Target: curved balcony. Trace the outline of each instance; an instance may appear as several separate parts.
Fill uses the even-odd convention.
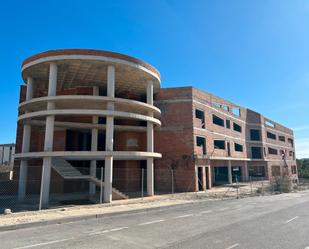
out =
[[[50,96],[35,98],[28,101],[25,101],[18,105],[21,112],[35,112],[47,109],[47,103],[52,102],[56,104],[57,109],[90,109],[107,110],[107,103],[114,103],[114,110],[117,111],[146,115],[151,111],[155,116],[159,116],[161,113],[160,109],[152,105],[139,101],[122,98],[115,98],[103,96],[79,95],[58,95],[56,96]]]
[[[104,160],[108,156],[112,156],[116,160],[144,160],[148,158],[161,158],[162,154],[153,152],[135,151],[52,151],[50,152],[33,152],[21,153],[15,154],[15,158],[20,159],[32,159],[48,157],[58,157],[63,158],[67,160]]]
[[[159,126],[161,125],[161,124],[160,120],[155,118],[143,115],[132,113],[122,112],[118,111],[102,110],[77,109],[76,109],[56,109],[52,110],[49,110],[39,111],[28,113],[23,114],[18,117],[18,121],[26,119],[44,117],[53,115],[58,116],[78,116],[82,115],[91,116],[98,116],[122,118],[133,119],[143,121],[148,121]]]

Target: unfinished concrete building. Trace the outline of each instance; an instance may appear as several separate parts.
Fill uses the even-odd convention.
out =
[[[153,173],[154,158],[160,158],[162,154],[154,152],[154,144],[153,131],[155,126],[160,126],[160,110],[153,105],[153,96],[158,90],[160,86],[160,74],[154,67],[137,59],[113,52],[90,50],[70,49],[50,51],[35,55],[25,60],[22,65],[22,77],[26,85],[21,87],[18,123],[16,152],[15,157],[18,168],[16,176],[19,180],[18,194],[20,201],[24,199],[27,191],[40,191],[42,206],[49,204],[49,192],[70,192],[70,186],[63,181],[89,180],[89,194],[94,196],[96,189],[96,184],[100,185],[98,178],[97,167],[104,168],[104,202],[110,202],[113,198],[126,198],[125,194],[118,189],[131,191],[140,186],[137,180],[139,172],[133,169],[145,167],[147,182],[147,195],[154,195]],[[41,176],[41,182],[38,187],[31,184],[32,177]],[[90,169],[83,173],[81,169]]]
[[[175,188],[181,191],[199,191],[208,189],[215,185],[230,183],[234,181],[245,181],[250,178],[261,179],[270,179],[275,176],[286,174],[297,181],[297,169],[296,164],[293,131],[275,122],[264,117],[258,113],[192,87],[180,87],[178,88],[161,88],[156,97],[155,105],[162,111],[161,118],[162,126],[156,133],[156,144],[155,149],[162,153],[162,158],[156,162],[156,170],[161,172],[156,176],[157,187],[163,190],[170,187],[170,178],[163,177],[165,170],[169,171],[173,168]]]
[[[132,57],[112,52],[80,49],[52,50],[25,59],[22,66],[22,77],[26,85],[21,85],[15,160],[15,178],[19,181],[18,190],[19,199],[24,200],[26,193],[40,193],[42,205],[48,205],[50,193],[69,193],[77,188],[76,181],[86,182],[82,188],[87,190],[90,197],[96,194],[96,186],[101,185],[99,169],[104,169],[104,201],[109,203],[112,199],[127,198],[129,194],[139,190],[144,177],[140,171],[145,172],[145,188],[149,196],[154,195],[154,188],[158,191],[170,191],[172,186],[174,191],[199,191],[211,188],[214,184],[231,183],[236,180],[241,181],[250,177],[269,178],[286,173],[297,179],[293,131],[264,117],[260,114],[192,87],[160,88],[160,74],[155,68],[148,64]],[[40,182],[32,181],[39,178]]]

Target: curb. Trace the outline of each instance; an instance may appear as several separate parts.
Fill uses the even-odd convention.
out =
[[[99,219],[118,216],[121,215],[127,215],[139,213],[144,212],[150,212],[155,210],[159,210],[163,208],[172,208],[176,206],[189,205],[193,205],[193,201],[188,203],[183,203],[166,206],[147,208],[134,210],[126,211],[122,211],[111,213],[95,214],[87,215],[72,217],[65,218],[61,218],[50,220],[34,222],[20,224],[4,226],[0,226],[0,232],[10,231],[27,228],[32,227],[36,227],[48,225],[61,224],[86,220],[93,219]]]

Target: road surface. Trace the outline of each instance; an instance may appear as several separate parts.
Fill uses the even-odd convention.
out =
[[[236,200],[212,201],[202,200],[193,204],[187,204],[161,208],[148,211],[141,211],[137,213],[130,213],[63,224],[50,225],[28,228],[12,231],[0,232],[1,249],[12,248],[16,249],[37,248],[85,248],[89,249],[102,248],[174,248],[229,249],[277,249],[305,249],[309,248],[309,192],[271,196],[255,197]]]

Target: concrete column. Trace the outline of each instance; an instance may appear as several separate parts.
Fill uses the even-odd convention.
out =
[[[198,166],[195,165],[195,187],[194,191],[197,192],[199,191],[199,181],[198,170]]]
[[[40,207],[48,205],[49,201],[50,183],[51,168],[52,158],[50,157],[43,157],[42,173],[41,186],[41,190]],[[53,151],[54,128],[55,116],[47,116],[46,119],[44,147],[44,151]],[[57,82],[57,73],[58,69],[56,63],[51,63],[50,66],[49,78],[48,89],[48,96],[56,96]],[[51,110],[55,108],[55,104],[52,102],[47,102],[47,110]]]
[[[228,160],[228,180],[229,184],[232,184],[233,180],[232,182],[232,171],[231,160]]]
[[[207,185],[208,183],[208,188],[211,189],[212,187],[212,172],[210,164],[207,168],[208,180],[207,178],[208,182]]]
[[[147,158],[147,195],[149,196],[153,196],[154,194],[154,162],[153,158]],[[153,152],[154,150],[154,146],[153,123],[148,121],[147,124],[147,152]],[[147,83],[147,104],[153,105],[153,83],[150,79]],[[147,115],[153,117],[153,113],[151,112]]]
[[[97,151],[98,143],[98,129],[94,128],[93,128],[91,132],[91,151]],[[96,177],[97,160],[91,160],[90,167],[90,174],[92,177]],[[90,195],[94,195],[96,192],[96,186],[95,184],[90,182],[89,189],[89,193]],[[95,96],[99,96],[99,88],[98,86],[94,86],[93,89],[93,95]],[[98,116],[93,116],[92,119],[92,123],[94,124],[98,124]]]
[[[202,183],[203,191],[206,191],[207,188],[206,183],[207,185],[206,180],[206,167],[202,167]]]
[[[153,105],[153,81],[151,80],[150,79],[147,83],[147,104],[152,105]]]
[[[246,161],[244,161],[244,170],[243,175],[244,179],[243,180],[247,181],[249,178],[248,166],[248,162]]]
[[[26,160],[21,160],[20,165],[19,181],[18,190],[18,200],[20,201],[24,200],[26,193],[26,184],[28,169],[28,161]],[[29,152],[30,146],[31,129],[31,125],[27,124],[24,124],[23,129],[22,151],[22,153],[24,153]],[[33,79],[30,77],[27,78],[27,82],[26,101],[30,101],[33,97],[33,92],[34,86]]]
[[[112,201],[112,189],[113,167],[113,157],[111,156],[106,156],[105,159],[104,181],[104,202],[108,203]],[[106,151],[113,151],[114,135],[114,117],[112,116],[107,116],[106,121]],[[107,96],[110,97],[114,97],[115,95],[115,67],[113,66],[108,66],[107,71]],[[108,103],[107,108],[109,110],[114,110],[114,103]]]

